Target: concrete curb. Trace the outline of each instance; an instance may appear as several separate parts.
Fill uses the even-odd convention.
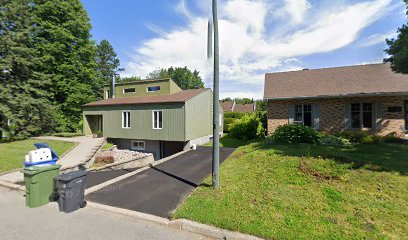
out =
[[[87,195],[115,183],[135,175],[152,167],[168,161],[180,155],[189,151],[191,150],[187,150],[175,154],[166,158],[160,160],[148,165],[149,166],[143,167],[141,168],[129,173],[125,174],[113,179],[109,180],[98,185],[92,187],[85,190],[85,195]]]
[[[127,216],[144,220],[156,223],[162,225],[168,226],[170,221],[168,219],[152,215],[126,209],[119,208],[101,204],[89,201],[87,201],[87,206],[94,208],[103,210]]]
[[[181,219],[171,220],[164,218],[140,212],[109,206],[88,201],[88,206],[110,212],[142,220],[153,222],[157,224],[179,229],[208,237],[217,239],[221,239],[252,240],[258,240],[263,239],[254,236],[236,232],[231,231],[200,223],[185,219]]]
[[[8,188],[12,190],[15,190],[24,192],[26,191],[25,186],[23,186],[16,184],[1,180],[0,181],[0,186],[2,186]]]

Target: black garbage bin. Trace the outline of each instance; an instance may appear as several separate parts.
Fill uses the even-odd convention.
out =
[[[86,206],[86,202],[84,198],[85,184],[87,172],[84,170],[80,170],[72,172],[65,173],[55,178],[56,186],[58,192],[59,198],[58,197],[59,210],[68,213],[75,211]]]

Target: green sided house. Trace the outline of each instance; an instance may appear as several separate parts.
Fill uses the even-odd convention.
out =
[[[196,144],[206,144],[212,137],[212,89],[202,89],[182,90],[170,79],[162,79],[158,80],[142,80],[115,84],[114,88],[106,84],[104,90],[105,99],[83,105],[83,130],[85,135],[101,134],[120,148],[152,153],[156,160],[166,157],[189,148]],[[223,119],[222,109],[220,105],[220,129],[222,129]]]

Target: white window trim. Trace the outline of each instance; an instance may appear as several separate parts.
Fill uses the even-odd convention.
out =
[[[132,150],[143,151],[145,150],[145,141],[133,140],[131,140],[131,148]],[[140,143],[143,143],[143,147],[142,148],[138,146],[140,146]],[[138,147],[134,147],[134,143],[137,143]]]
[[[312,108],[313,108],[313,106],[312,104],[295,104],[294,114],[293,123],[295,123],[304,125],[304,112],[305,114],[304,107],[306,105],[310,105],[311,107]],[[302,120],[300,121],[296,121],[296,107],[297,105],[301,105],[302,107]],[[313,119],[313,113],[313,109],[312,110],[311,108],[312,117]],[[313,120],[312,118],[312,122]],[[313,127],[313,124],[312,125]]]
[[[163,110],[152,110],[152,123],[153,129],[154,129],[158,130],[163,129]],[[156,128],[155,123],[155,113],[157,112],[161,112],[162,114],[162,126],[160,129],[159,125],[160,125],[158,120],[158,125]]]
[[[152,86],[147,86],[146,88],[146,92],[157,92],[161,90],[161,87],[162,86],[156,85]],[[160,89],[155,91],[149,91],[149,87],[159,87]]]
[[[364,119],[363,115],[364,115],[364,103],[371,104],[371,110],[372,122],[374,118],[375,120],[374,111],[374,104],[370,102],[354,102],[350,104],[350,112],[349,114],[351,118],[350,121],[350,128],[353,130],[361,130],[366,131],[370,130],[374,128],[374,123],[372,123],[372,127],[370,128],[364,127],[363,125]],[[360,127],[353,127],[353,122],[352,115],[353,111],[352,110],[352,105],[354,104],[359,104],[360,106]]]
[[[131,87],[129,88],[125,88],[122,90],[123,94],[135,94],[136,92],[136,88],[135,87]],[[126,93],[125,90],[126,89],[135,89],[135,91],[133,92]]]
[[[122,111],[122,121],[121,125],[122,123],[122,128],[125,129],[130,129],[131,127],[131,111],[129,110],[124,110],[126,111]],[[128,117],[129,116],[126,122],[124,120],[124,113],[129,113]]]

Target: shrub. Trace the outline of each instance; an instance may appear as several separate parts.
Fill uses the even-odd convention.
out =
[[[93,164],[100,166],[100,165],[104,165],[114,163],[114,157],[113,153],[106,152],[102,152],[97,156],[96,156]]]
[[[223,128],[224,132],[229,132],[230,125],[237,119],[233,118],[224,118],[224,124]]]
[[[224,112],[224,118],[232,118],[239,119],[247,115],[249,115],[248,113],[236,112]]]
[[[236,119],[233,123],[230,124],[229,130],[231,134],[231,136],[237,139],[244,140],[250,140],[263,137],[265,136],[266,130],[263,126],[263,125],[260,118],[255,114],[247,115],[249,114],[245,115],[240,119]]]
[[[79,132],[74,133],[66,132],[62,132],[60,133],[56,133],[52,134],[52,136],[61,137],[70,137],[83,136],[83,134]]]
[[[373,139],[371,134],[369,132],[360,130],[345,130],[347,131],[342,131],[337,133],[336,136],[344,138],[349,140],[350,142],[355,143],[373,143]]]
[[[315,130],[309,127],[299,124],[289,124],[285,125],[279,126],[271,136],[270,139],[273,143],[285,144],[289,144],[308,143],[316,144],[320,142],[320,138],[318,132]]]
[[[110,142],[107,143],[102,146],[102,150],[109,150],[113,147],[116,146],[112,143],[108,143]]]
[[[328,133],[324,132],[319,132],[320,142],[320,144],[325,145],[346,145],[350,144],[350,141],[348,139],[338,136],[332,135]]]

